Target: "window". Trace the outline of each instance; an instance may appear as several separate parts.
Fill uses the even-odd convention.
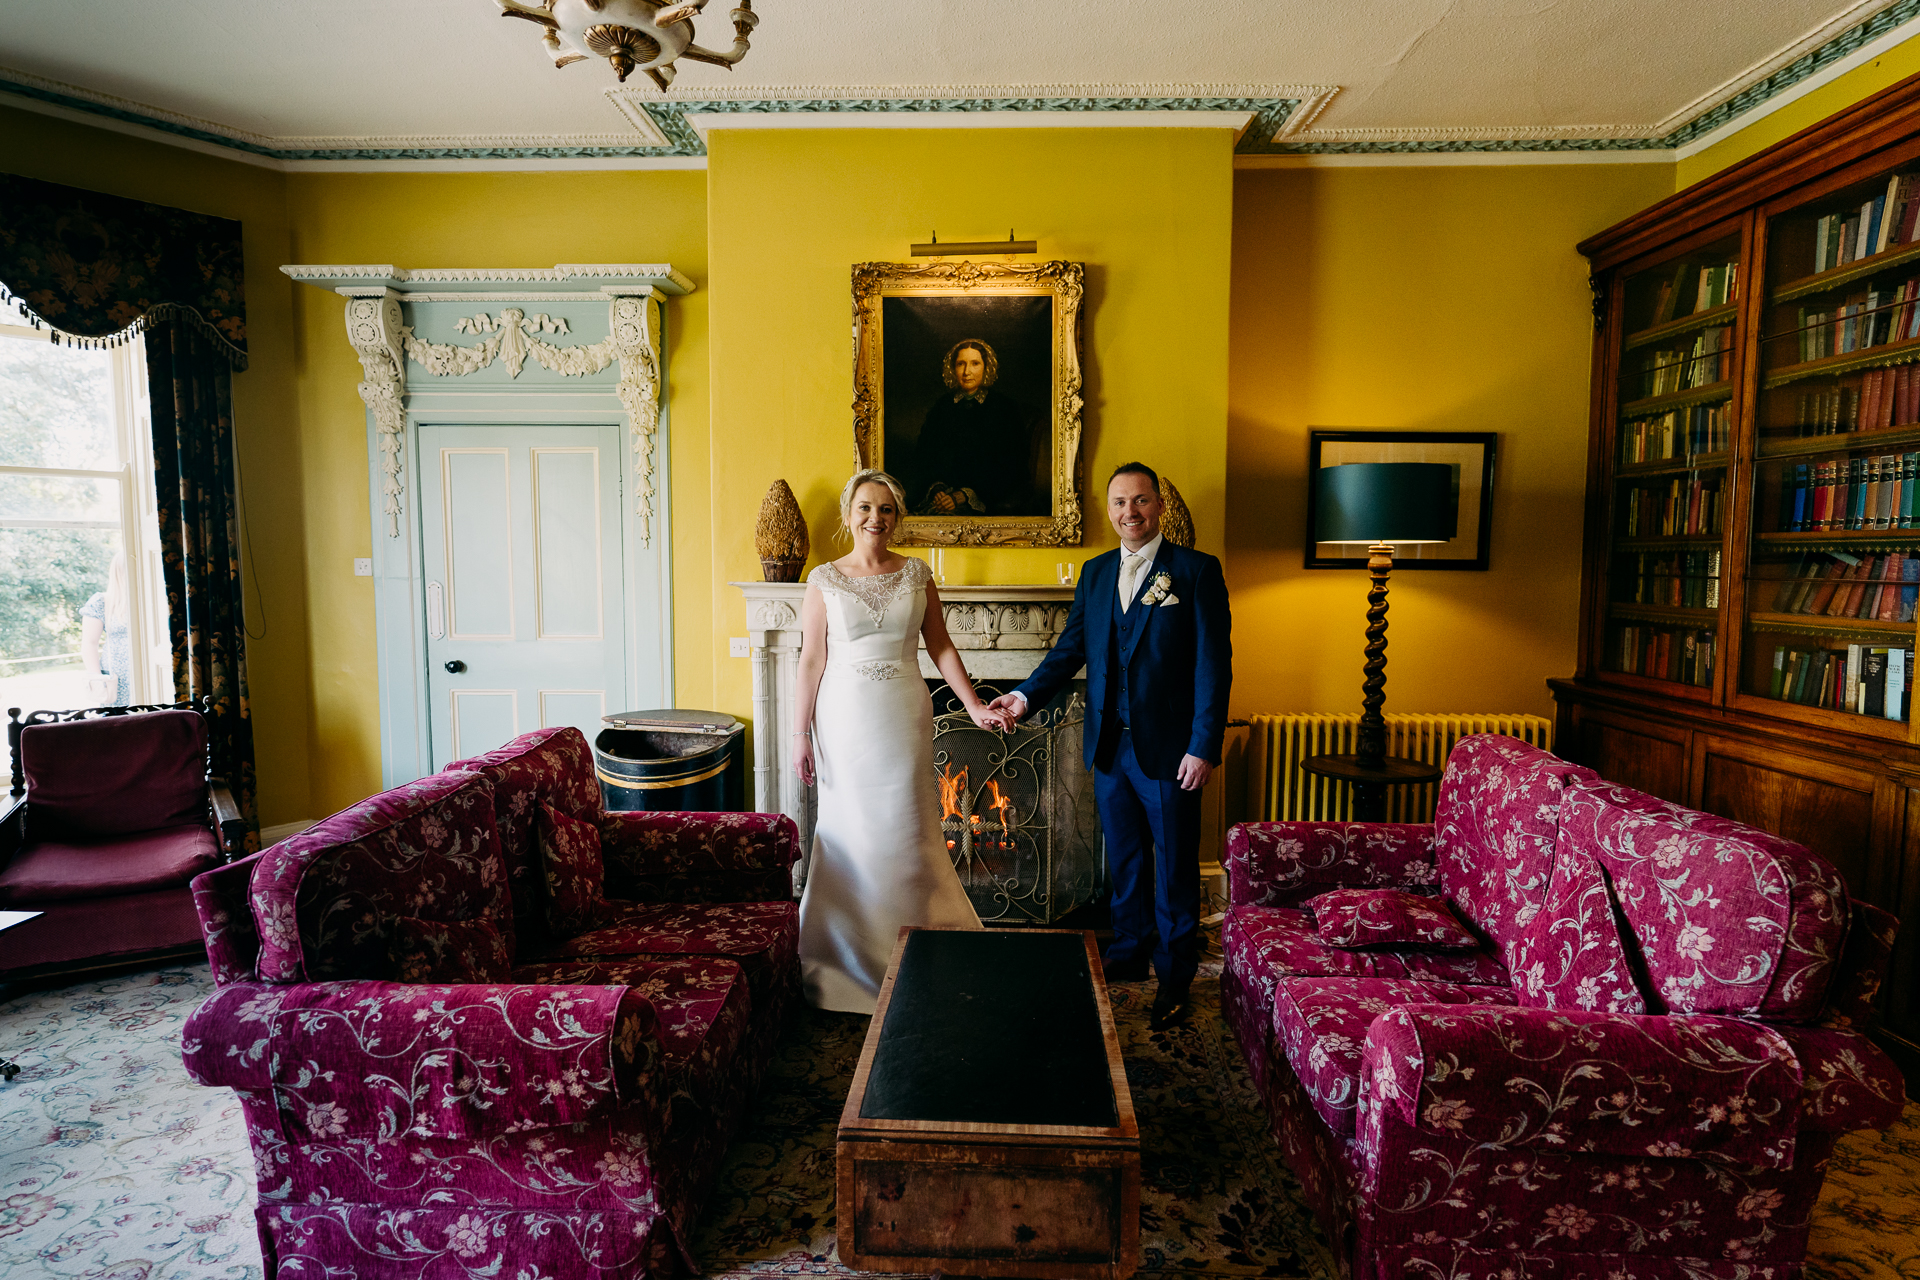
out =
[[[167,647],[143,344],[136,340],[103,350],[53,345],[46,330],[32,328],[17,308],[0,306],[0,708],[53,709],[172,700],[171,660]]]

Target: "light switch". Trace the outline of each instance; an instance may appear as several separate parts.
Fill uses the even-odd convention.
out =
[[[368,558],[355,558],[353,562],[353,571],[355,576],[373,576],[372,559]]]
[[[741,636],[729,637],[729,646],[730,656],[736,658],[745,658],[750,656],[750,644],[749,637]]]

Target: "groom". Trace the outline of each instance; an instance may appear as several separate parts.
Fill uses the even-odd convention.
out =
[[[1156,1031],[1183,1019],[1200,951],[1198,854],[1202,790],[1221,755],[1231,677],[1230,615],[1222,568],[1217,558],[1163,541],[1159,527],[1164,506],[1154,470],[1135,461],[1117,468],[1108,482],[1106,508],[1123,546],[1086,562],[1065,628],[1049,654],[1023,683],[990,704],[1023,718],[1032,707],[1044,705],[1085,665],[1087,681],[1086,760],[1093,770],[1111,878],[1114,940],[1102,960],[1108,981],[1144,980],[1150,960],[1159,980],[1151,1021]]]

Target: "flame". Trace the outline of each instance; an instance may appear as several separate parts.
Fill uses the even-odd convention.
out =
[[[991,799],[986,807],[991,811],[998,811],[1000,823],[1003,831],[1010,830],[1014,824],[1011,798],[1003,793],[995,780],[989,779],[987,783]]]
[[[967,768],[963,765],[957,772],[949,765],[939,781],[943,819],[961,817],[968,778]]]

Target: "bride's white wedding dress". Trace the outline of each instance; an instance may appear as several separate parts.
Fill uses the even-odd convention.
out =
[[[930,573],[924,561],[908,557],[905,567],[891,574],[849,578],[830,563],[816,567],[807,580],[821,590],[827,615],[826,665],[814,712],[817,812],[812,858],[800,908],[800,954],[807,998],[821,1009],[871,1014],[900,928],[906,925],[979,928],[979,920],[951,863],[944,839],[933,763],[931,699],[916,659]]]

